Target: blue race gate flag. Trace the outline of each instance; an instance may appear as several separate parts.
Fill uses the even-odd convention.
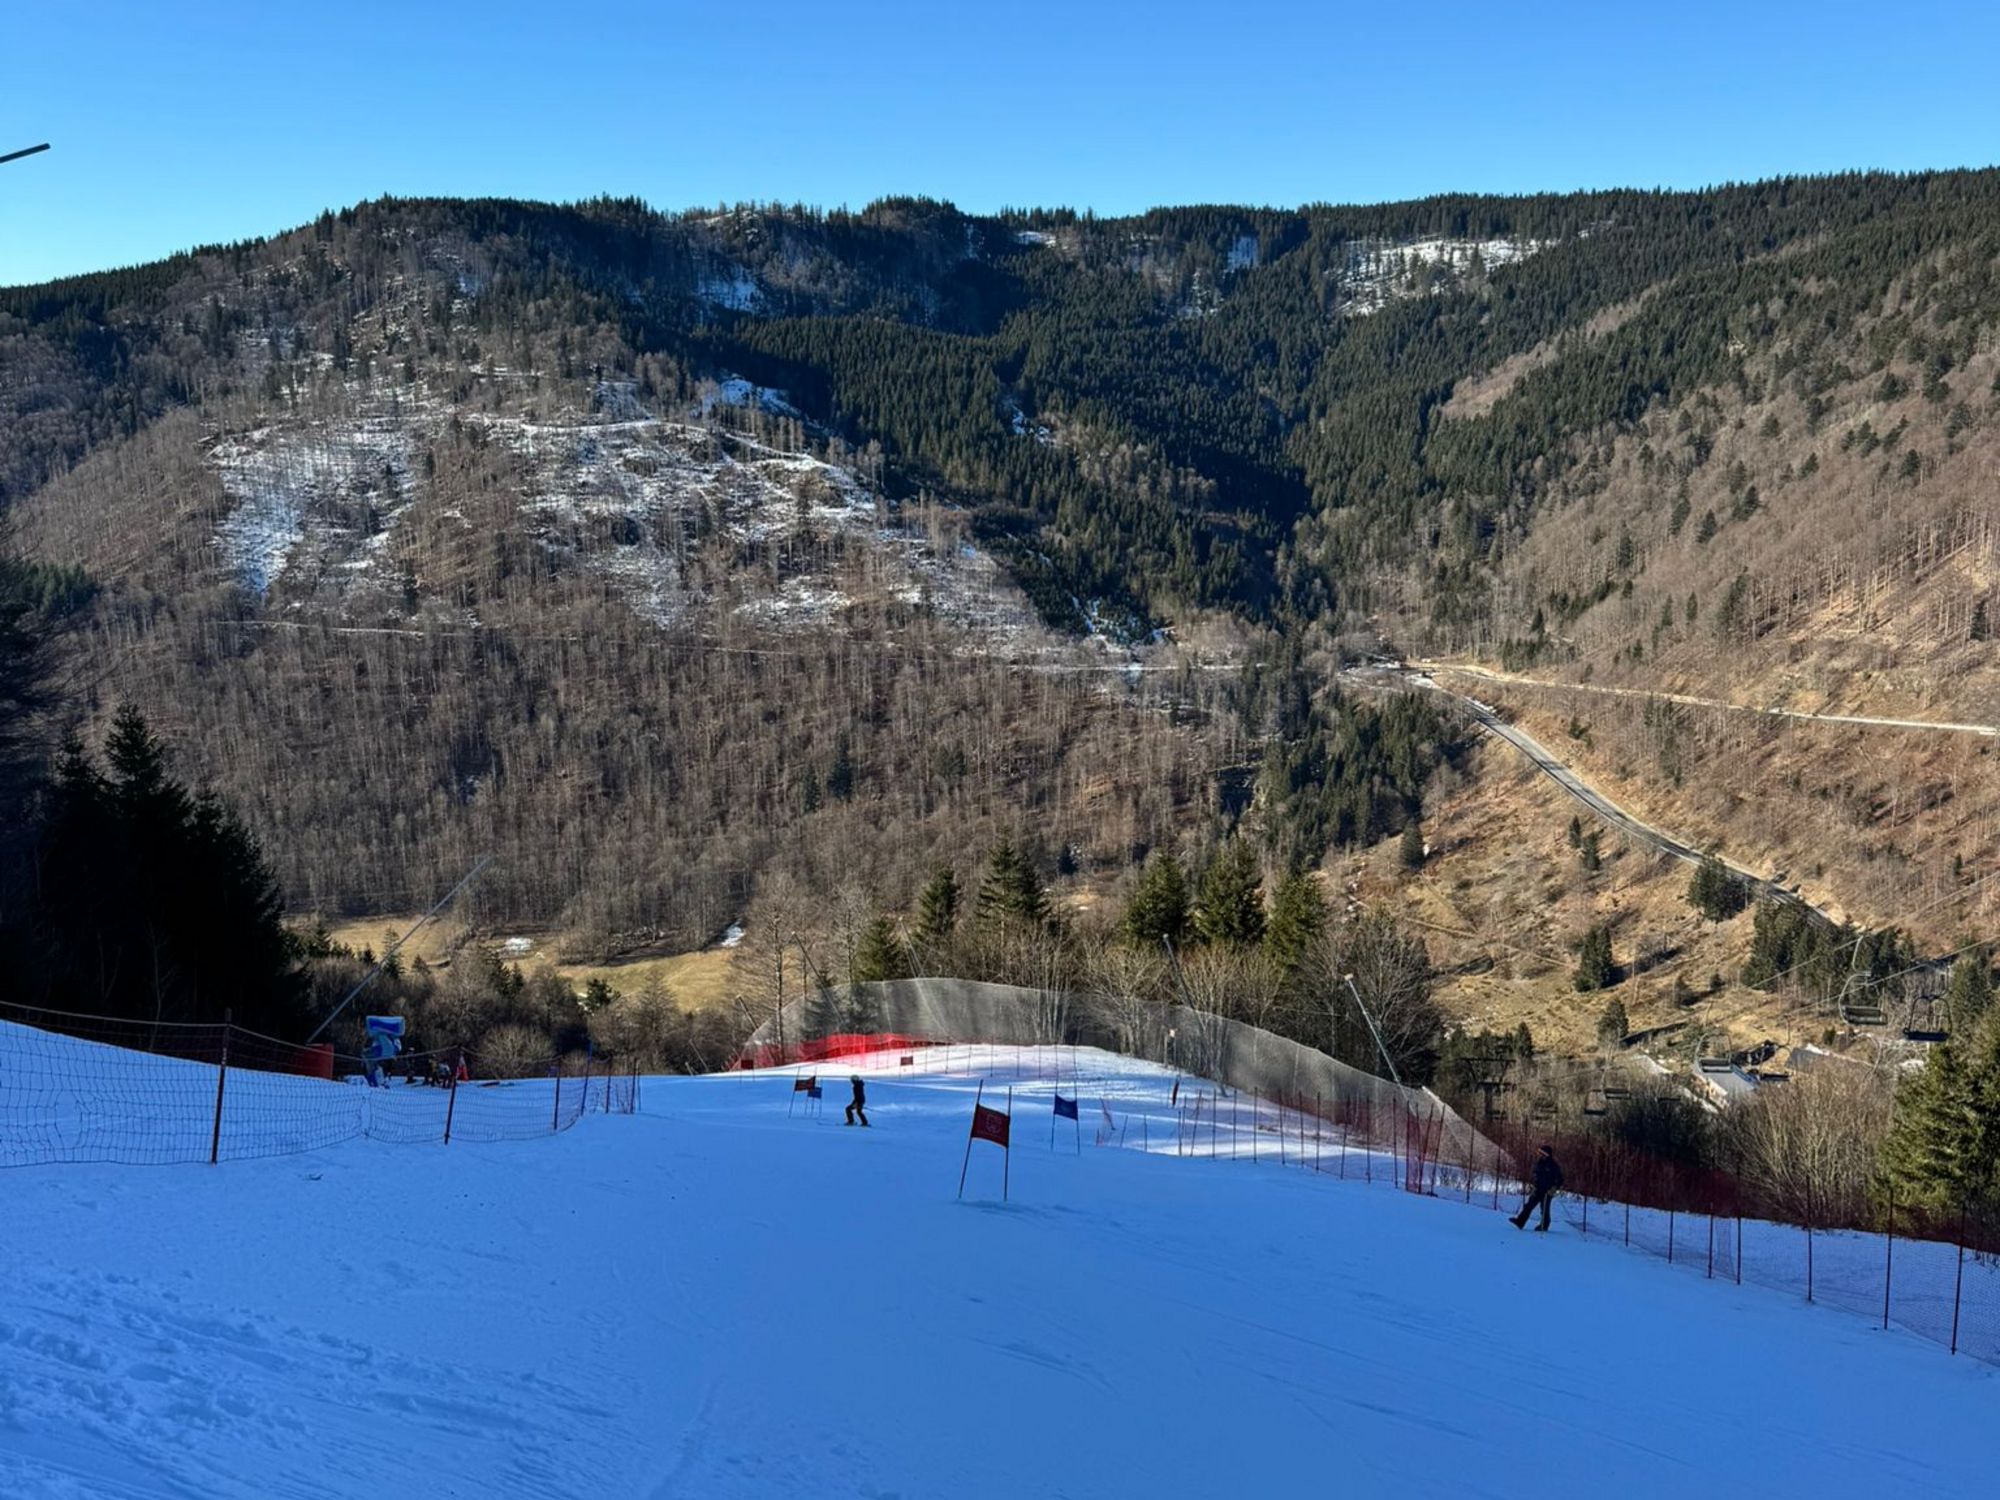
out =
[[[1057,1117],[1068,1118],[1076,1121],[1079,1117],[1079,1110],[1078,1101],[1074,1099],[1066,1099],[1057,1092],[1054,1098],[1054,1112]]]

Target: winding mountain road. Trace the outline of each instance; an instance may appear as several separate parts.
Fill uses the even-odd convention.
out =
[[[1347,669],[1348,678],[1384,687],[1391,681],[1447,697],[1484,729],[1511,745],[1568,795],[1589,809],[1597,818],[1642,846],[1650,847],[1689,864],[1698,864],[1704,851],[1638,817],[1593,786],[1526,731],[1505,721],[1491,705],[1441,684],[1418,664],[1391,666],[1381,665]],[[1723,863],[1748,885],[1756,898],[1803,907],[1837,926],[1837,919],[1776,880],[1725,859]]]
[[[1420,661],[1407,664],[1413,670],[1427,674],[1452,673],[1502,684],[1658,700],[1707,709],[1825,723],[1975,735],[2000,739],[2000,725],[1824,713],[1774,707],[1762,707],[1663,691],[1553,681],[1481,667],[1452,663]]]

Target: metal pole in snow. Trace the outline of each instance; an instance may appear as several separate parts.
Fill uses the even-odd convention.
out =
[[[961,1200],[969,1165],[970,1148],[974,1137],[969,1127],[958,1195]],[[980,1101],[983,1097],[983,1079],[979,1082],[976,1092],[974,1122],[976,1123]]]
[[[459,1073],[462,1068],[463,1049],[461,1047],[458,1064],[452,1070],[448,1098],[447,1115],[444,1127],[443,1144],[449,1145],[455,1109],[455,1097]]]
[[[1888,1213],[1887,1229],[1885,1235],[1885,1280],[1883,1314],[1883,1326],[1885,1330],[1889,1327],[1893,1261],[1894,1211],[1894,1201],[1892,1193],[1887,1203]]]
[[[219,1163],[219,1141],[227,1068],[229,1036],[233,1010],[226,1009],[222,1035],[221,1054],[219,1062],[211,1147],[211,1165]]]
[[[1011,1142],[1011,1085],[1009,1085],[1007,1095],[1009,1126],[1009,1143],[1003,1150],[1003,1202],[1008,1201],[1010,1188]]]

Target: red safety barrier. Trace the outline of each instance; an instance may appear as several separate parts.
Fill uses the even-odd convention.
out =
[[[903,1052],[936,1044],[931,1039],[898,1033],[839,1033],[820,1038],[783,1044],[760,1044],[749,1049],[737,1059],[736,1067],[740,1069],[764,1068],[806,1063],[816,1063],[879,1052]]]

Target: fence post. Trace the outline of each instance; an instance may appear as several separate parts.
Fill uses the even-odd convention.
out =
[[[226,1009],[222,1032],[221,1053],[219,1062],[211,1145],[211,1165],[218,1164],[221,1121],[227,1069],[229,1038],[233,1009]]]
[[[1316,1174],[1320,1171],[1321,1161],[1321,1130],[1323,1119],[1323,1105],[1321,1092],[1316,1090],[1315,1099],[1313,1145],[1313,1169]]]
[[[447,1117],[444,1125],[443,1144],[448,1145],[450,1141],[455,1110],[455,1099],[458,1077],[463,1065],[463,1051],[461,1047],[457,1064],[452,1068],[447,1107]]]
[[[591,1049],[587,1044],[585,1066],[582,1078],[582,1087],[580,1117],[583,1113],[587,1113],[589,1100],[590,1067],[592,1058]]]
[[[1885,1234],[1885,1280],[1883,1314],[1883,1329],[1889,1328],[1893,1263],[1894,1212],[1894,1200],[1891,1192],[1887,1204],[1888,1216]]]
[[[1587,1194],[1579,1195],[1582,1206],[1582,1217],[1580,1233],[1587,1237],[1588,1231],[1588,1205],[1590,1200]]]
[[[1714,1240],[1715,1234],[1715,1219],[1712,1210],[1708,1217],[1708,1232],[1707,1279],[1713,1279]]]
[[[1629,1248],[1630,1242],[1630,1216],[1631,1206],[1628,1201],[1624,1206],[1624,1233],[1623,1237],[1625,1247]]]
[[[1674,1262],[1675,1235],[1675,1211],[1670,1207],[1668,1211],[1669,1217],[1668,1259],[1670,1264]]]
[[[553,1068],[555,1082],[554,1093],[554,1106],[552,1110],[552,1134],[559,1130],[561,1086],[561,1061],[559,1056],[555,1061]]]
[[[1739,1287],[1742,1282],[1742,1216],[1739,1208],[1735,1221],[1735,1282]]]
[[[1814,1239],[1812,1226],[1809,1221],[1806,1226],[1807,1267],[1806,1297],[1810,1305],[1814,1300]]]

